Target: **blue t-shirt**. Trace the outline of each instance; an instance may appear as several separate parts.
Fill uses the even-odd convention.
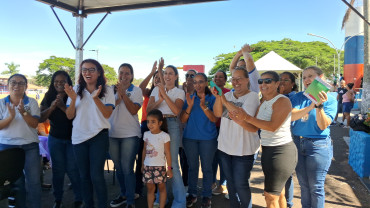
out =
[[[191,97],[192,99],[195,95],[194,104],[191,111],[184,131],[183,137],[187,139],[202,140],[209,140],[216,139],[217,137],[216,123],[210,121],[203,111],[200,106],[200,98],[194,93]],[[206,95],[205,98],[205,104],[211,112],[212,110],[213,112],[213,107],[216,98],[212,95]],[[188,106],[188,105],[186,100],[182,110],[186,110]]]
[[[330,130],[329,126],[324,130],[322,130],[318,127],[316,119],[316,109],[314,109],[309,112],[308,120],[300,119],[296,120],[292,125],[292,134],[296,136],[301,136],[309,138],[325,138],[330,135]],[[298,109],[302,109],[310,105],[313,102],[307,98],[303,93],[304,92],[299,92],[291,98],[292,108]],[[327,93],[328,99],[324,104],[323,110],[324,108],[325,113],[332,121],[336,115],[337,109],[337,103],[336,98]]]

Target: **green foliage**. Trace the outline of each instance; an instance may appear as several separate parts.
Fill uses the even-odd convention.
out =
[[[50,58],[49,59],[45,59],[41,64],[40,62],[39,68],[36,72],[36,77],[35,77],[37,85],[46,87],[49,86],[51,79],[52,75],[57,71],[62,70],[66,71],[70,76],[73,82],[74,82],[75,73],[74,69],[75,69],[75,59],[57,57],[55,56],[50,56]]]
[[[105,76],[107,80],[107,84],[109,85],[113,85],[117,84],[118,78],[117,79],[117,74],[113,67],[107,66],[109,65],[102,64],[102,68],[103,67],[105,72]]]
[[[292,63],[298,67],[302,69],[312,65],[316,65],[316,59],[317,61],[317,66],[321,68],[324,72],[327,77],[333,73],[333,56],[337,57],[335,49],[331,48],[328,44],[319,41],[309,42],[304,42],[296,41],[286,38],[280,41],[261,41],[255,44],[252,44],[251,47],[254,48],[252,54],[254,61],[256,61],[271,51],[274,51],[278,54]],[[219,70],[223,70],[229,73],[229,66],[236,52],[232,52],[234,53],[222,54],[215,57],[215,65],[208,74],[213,77],[214,74]],[[343,52],[341,55],[341,73],[343,72],[344,54]]]
[[[140,84],[144,79],[143,78],[135,79],[135,77],[132,83],[133,85],[137,86],[141,85]]]
[[[13,62],[12,61],[9,65],[9,63],[5,63],[5,64],[8,68],[9,69],[4,71],[0,74],[7,75],[12,75],[20,72],[19,71],[17,68],[21,65],[16,64]]]
[[[63,70],[67,72],[70,76],[74,84],[75,76],[75,59],[57,57],[51,55],[49,59],[45,59],[41,64],[40,62],[39,68],[36,72],[35,80],[37,85],[46,87],[49,86],[51,80],[52,74],[56,72],[56,71]],[[116,83],[117,81],[117,75],[115,71],[112,67],[102,64],[104,65],[102,65],[105,71],[105,75],[107,79],[108,84],[111,85]]]

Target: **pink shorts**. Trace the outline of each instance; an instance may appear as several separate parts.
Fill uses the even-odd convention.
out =
[[[142,182],[146,183],[158,184],[165,183],[167,179],[166,168],[163,166],[145,166],[144,169]]]

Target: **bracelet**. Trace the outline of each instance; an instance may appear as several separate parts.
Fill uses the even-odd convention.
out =
[[[172,166],[168,166],[167,168],[173,170],[173,167]]]
[[[323,108],[323,104],[319,104],[321,105],[316,106],[318,105],[315,105],[315,108],[322,109]]]
[[[205,111],[209,109],[208,107],[207,107],[202,110]]]

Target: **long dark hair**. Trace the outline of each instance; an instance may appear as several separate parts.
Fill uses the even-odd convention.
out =
[[[97,73],[100,73],[100,75],[97,80],[96,86],[96,90],[101,84],[102,88],[100,94],[97,96],[100,98],[104,97],[106,90],[106,79],[104,75],[104,70],[101,64],[97,61],[93,59],[86,59],[81,62],[80,67],[79,77],[78,84],[78,90],[77,95],[79,95],[82,100],[83,96],[83,91],[86,87],[86,83],[83,77],[82,72],[82,65],[85,63],[90,63],[95,65],[97,69]]]
[[[166,120],[163,116],[162,112],[161,111],[157,109],[154,109],[150,111],[147,115],[147,117],[152,116],[156,118],[157,118],[157,120],[162,122],[162,125],[160,127],[161,130],[167,133],[168,133],[167,121]]]
[[[178,69],[176,67],[172,65],[168,65],[166,68],[167,68],[167,67],[172,68],[175,73],[175,75],[178,75]],[[175,86],[178,87],[179,87],[179,85],[178,82],[179,84],[178,78],[179,80],[179,76],[175,81]]]
[[[289,78],[293,84],[292,92],[293,91],[298,91],[298,87],[296,83],[296,79],[293,73],[286,71],[282,73],[281,72],[280,76],[284,75],[288,75],[289,77]]]
[[[129,68],[130,72],[132,75],[132,79],[130,81],[131,84],[134,78],[134,71],[132,65],[128,63],[124,63],[120,65],[118,69],[118,73],[121,67],[125,67]]]
[[[204,78],[203,79],[206,83],[208,79],[207,76],[203,73],[198,73],[194,76],[198,76],[198,75]],[[212,95],[212,93],[209,88],[208,85],[206,85],[205,90],[205,94],[208,95]]]
[[[59,75],[66,77],[68,85],[72,86],[72,81],[69,75],[66,71],[60,70],[58,71],[56,71],[52,76],[50,84],[48,90],[45,94],[45,98],[48,100],[54,100],[56,97],[58,93],[55,88],[54,84],[55,78]],[[67,100],[68,96],[65,96],[64,101],[65,102]]]

